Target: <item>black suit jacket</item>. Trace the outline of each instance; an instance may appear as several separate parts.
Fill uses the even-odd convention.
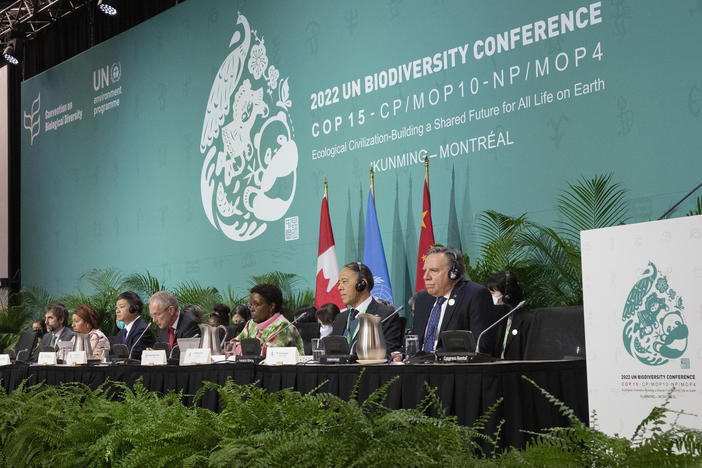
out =
[[[402,327],[399,315],[396,315],[383,324],[382,328],[388,354],[401,348],[402,335]],[[374,314],[384,319],[394,311],[394,307],[378,302],[373,297],[365,313]],[[336,317],[332,325],[333,329],[331,334],[336,335],[343,336],[346,328],[349,311],[346,309]],[[354,340],[351,345],[356,341]]]
[[[122,329],[117,335],[118,343],[124,343],[131,352],[131,357],[140,361],[142,352],[146,347],[152,347],[155,341],[153,334],[148,330],[144,332],[148,325],[140,315],[135,320],[125,341],[124,336],[126,333],[126,329]],[[139,340],[139,338],[143,331],[143,335]]]
[[[73,338],[74,334],[73,330],[67,327],[64,327],[60,335],[59,341],[69,341]],[[53,338],[53,333],[47,332],[42,338],[40,342],[40,346],[50,346]]]
[[[197,318],[192,314],[179,310],[180,318],[175,333],[175,339],[182,338],[189,338],[199,336],[200,331]],[[168,327],[159,328],[158,337],[158,342],[169,343],[168,331]]]
[[[523,360],[525,355],[531,328],[533,313],[531,310],[522,308],[513,313],[511,325],[504,349],[504,360]],[[495,327],[495,337],[494,356],[500,357],[502,353],[504,340],[508,318]],[[508,305],[499,305],[495,307],[497,319],[502,317],[513,308]]]
[[[36,361],[41,347],[50,347],[53,339],[53,335],[51,332],[47,332],[47,333],[43,335],[38,345],[34,350],[32,354],[32,360]],[[61,333],[59,341],[69,341],[73,338],[74,334],[73,330],[65,326]]]
[[[439,338],[441,332],[449,330],[471,330],[477,343],[479,335],[496,320],[494,307],[491,295],[487,288],[477,283],[470,281],[460,281],[454,287],[450,294],[438,334]],[[425,330],[436,298],[425,291],[420,291],[417,296],[415,303],[415,312],[413,326],[413,333],[419,336],[419,349],[423,349]],[[494,336],[492,330],[484,335],[480,343],[480,351],[492,354],[494,347]],[[436,348],[441,348],[442,344],[440,338]]]

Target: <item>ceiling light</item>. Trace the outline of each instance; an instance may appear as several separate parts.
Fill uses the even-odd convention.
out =
[[[98,0],[98,8],[105,14],[109,16],[113,16],[117,15],[118,11],[116,7],[116,0]]]
[[[3,51],[3,58],[9,63],[13,65],[18,65],[20,61],[21,54],[17,39],[10,39],[7,44]]]

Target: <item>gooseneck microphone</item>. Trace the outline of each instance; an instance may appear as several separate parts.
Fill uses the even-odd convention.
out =
[[[404,309],[404,305],[403,305],[396,309],[390,314],[388,316],[381,320],[380,324],[382,324],[384,323]]]
[[[516,311],[521,308],[525,305],[525,301],[523,299],[517,306],[512,309],[499,319],[492,324],[487,328],[481,332],[478,338],[476,345],[476,352],[480,351],[479,345],[482,337],[486,332],[490,330],[503,320],[510,316]]]
[[[270,341],[275,338],[283,331],[295,325],[300,320],[310,314],[311,312],[309,309],[301,314],[291,322],[290,322],[282,328],[269,336],[264,343],[262,341],[262,345],[272,342]]]
[[[145,328],[131,347],[129,351],[128,359],[132,360],[132,354],[134,349],[136,345],[141,339],[144,335],[147,330],[149,330],[150,326],[151,326],[151,322],[146,322],[146,326]]]

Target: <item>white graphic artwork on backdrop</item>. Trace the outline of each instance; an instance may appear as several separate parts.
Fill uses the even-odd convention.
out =
[[[229,45],[230,52],[220,67],[211,89],[203,124],[200,151],[205,157],[201,175],[201,193],[204,211],[210,223],[234,241],[246,241],[256,238],[266,230],[268,223],[281,219],[290,207],[296,191],[298,154],[289,114],[291,104],[288,78],[281,79],[277,68],[269,64],[263,37],[259,38],[255,30],[251,31],[248,20],[239,12],[235,26],[235,31]]]
[[[41,126],[41,115],[40,92],[33,101],[30,112],[24,111],[24,118],[23,127],[30,132],[30,146],[33,145],[34,139],[39,134]]]

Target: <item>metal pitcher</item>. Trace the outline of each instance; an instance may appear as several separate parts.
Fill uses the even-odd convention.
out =
[[[79,333],[75,332],[74,337],[75,337],[73,347],[73,351],[85,351],[88,358],[92,357],[92,351],[89,334]]]
[[[214,327],[207,324],[199,324],[200,332],[200,348],[209,348],[212,355],[221,355],[226,339],[227,330],[225,326],[221,325]],[[224,336],[220,341],[219,336],[219,329],[224,329]]]
[[[364,313],[356,315],[359,321],[359,331],[357,336],[357,340],[355,344],[355,349],[359,360],[376,360],[385,359],[386,355],[386,345],[382,328],[380,316]]]

